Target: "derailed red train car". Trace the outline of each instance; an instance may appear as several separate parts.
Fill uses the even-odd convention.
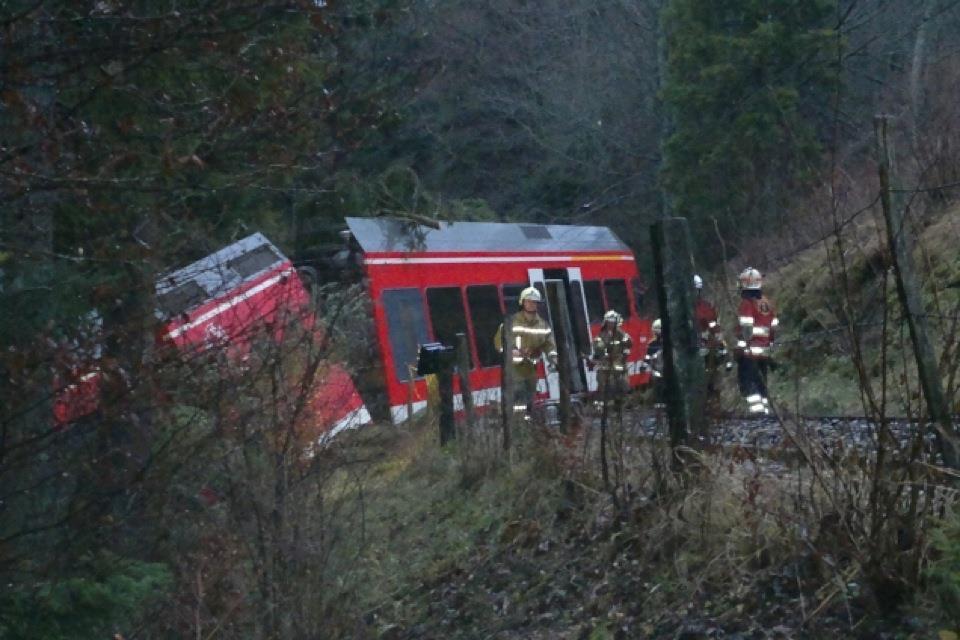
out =
[[[310,331],[318,332],[309,297],[290,261],[261,234],[256,233],[157,280],[158,343],[174,346],[184,356],[201,351],[219,349],[234,362],[250,353],[254,340],[267,334],[277,343],[283,340],[285,331],[293,322]],[[324,439],[340,431],[370,422],[370,416],[348,373],[337,363],[325,363],[318,370],[309,402],[309,429],[317,438]],[[63,426],[96,410],[99,403],[98,374],[90,361],[73,367],[86,369],[70,384],[62,385],[55,397],[54,412],[57,424]]]
[[[540,313],[550,324],[557,340],[566,343],[567,367],[572,393],[584,395],[596,390],[596,375],[589,366],[592,336],[597,335],[604,312],[613,308],[624,316],[623,329],[630,334],[635,346],[629,360],[629,381],[634,388],[649,381],[642,359],[651,336],[651,322],[638,314],[643,288],[632,251],[606,227],[504,223],[441,222],[436,229],[388,218],[347,218],[348,228],[360,249],[372,299],[392,420],[396,423],[406,420],[409,400],[415,412],[427,406],[427,383],[412,373],[420,345],[435,341],[454,346],[458,332],[467,334],[471,358],[470,382],[475,406],[483,406],[500,400],[500,357],[492,339],[505,314],[516,312],[519,292],[528,285],[538,287],[544,299]],[[558,373],[546,374],[540,364],[539,399],[547,402],[559,400]],[[462,399],[456,387],[455,405],[462,408]]]

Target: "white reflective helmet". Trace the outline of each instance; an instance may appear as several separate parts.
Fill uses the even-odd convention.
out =
[[[698,290],[702,289],[703,287],[703,281],[701,277],[697,274],[694,274],[693,279],[694,288]]]
[[[618,327],[622,324],[623,320],[621,315],[616,311],[611,309],[605,313],[603,319],[603,323],[612,322]]]
[[[661,335],[661,320],[662,319],[658,318],[653,321],[652,326],[653,333],[657,335]]]
[[[738,282],[741,289],[746,290],[758,290],[762,288],[762,278],[761,274],[756,268],[748,267],[741,272],[738,278]]]
[[[521,291],[518,302],[519,305],[522,306],[523,302],[529,299],[535,302],[540,303],[542,299],[540,292],[534,287],[531,286],[526,288]]]

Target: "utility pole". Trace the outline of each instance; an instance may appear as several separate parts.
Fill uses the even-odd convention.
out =
[[[671,443],[672,449],[689,444],[691,435],[703,436],[706,432],[705,401],[705,373],[702,359],[699,355],[699,339],[694,317],[693,276],[689,229],[686,218],[671,217],[662,219],[651,226],[651,237],[654,253],[655,276],[661,316],[664,357],[664,384]],[[675,454],[675,463],[681,462]]]
[[[874,121],[878,157],[881,203],[885,219],[889,246],[895,270],[898,294],[905,313],[917,364],[921,386],[928,406],[928,411],[936,432],[938,445],[946,465],[954,469],[960,468],[956,437],[944,391],[937,361],[924,311],[912,253],[912,245],[905,225],[906,209],[903,190],[890,186],[896,181],[892,145],[888,139],[890,116],[876,115]]]

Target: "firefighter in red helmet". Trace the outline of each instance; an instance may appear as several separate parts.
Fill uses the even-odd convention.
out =
[[[755,415],[768,415],[770,410],[767,386],[767,379],[778,320],[773,303],[762,293],[762,276],[757,269],[749,267],[741,272],[738,281],[741,297],[735,334],[737,339],[735,351],[738,365],[738,381],[741,393],[747,404],[748,413]]]
[[[707,383],[708,402],[714,406],[719,400],[719,393],[718,374],[721,368],[730,371],[733,365],[731,361],[719,322],[716,307],[703,296],[703,281],[701,277],[695,274],[693,280],[696,297],[694,311],[695,320],[699,336],[699,352],[704,361]]]
[[[511,346],[515,385],[514,394],[514,410],[526,409],[531,416],[537,388],[537,363],[542,355],[546,357],[549,367],[553,369],[557,368],[557,350],[551,328],[538,312],[538,306],[542,299],[540,292],[533,286],[521,290],[518,302],[520,310],[512,316],[512,337],[508,338]],[[497,350],[503,352],[503,325],[501,324],[494,337],[494,343]]]

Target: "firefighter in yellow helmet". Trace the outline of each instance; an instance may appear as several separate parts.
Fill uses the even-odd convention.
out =
[[[619,404],[624,396],[629,390],[627,361],[632,345],[631,337],[622,330],[623,317],[615,310],[609,310],[604,316],[600,332],[593,341],[594,363],[597,368],[598,397],[602,400],[613,399]]]
[[[546,357],[550,367],[555,369],[557,365],[557,350],[551,328],[538,312],[538,306],[542,299],[540,292],[532,286],[522,290],[519,299],[519,311],[512,316],[511,321],[512,328],[507,347],[511,349],[515,383],[514,396],[514,410],[526,409],[528,413],[532,413],[537,383],[537,362],[541,356]],[[494,337],[494,344],[498,351],[502,352],[504,348],[503,324],[501,324]]]

